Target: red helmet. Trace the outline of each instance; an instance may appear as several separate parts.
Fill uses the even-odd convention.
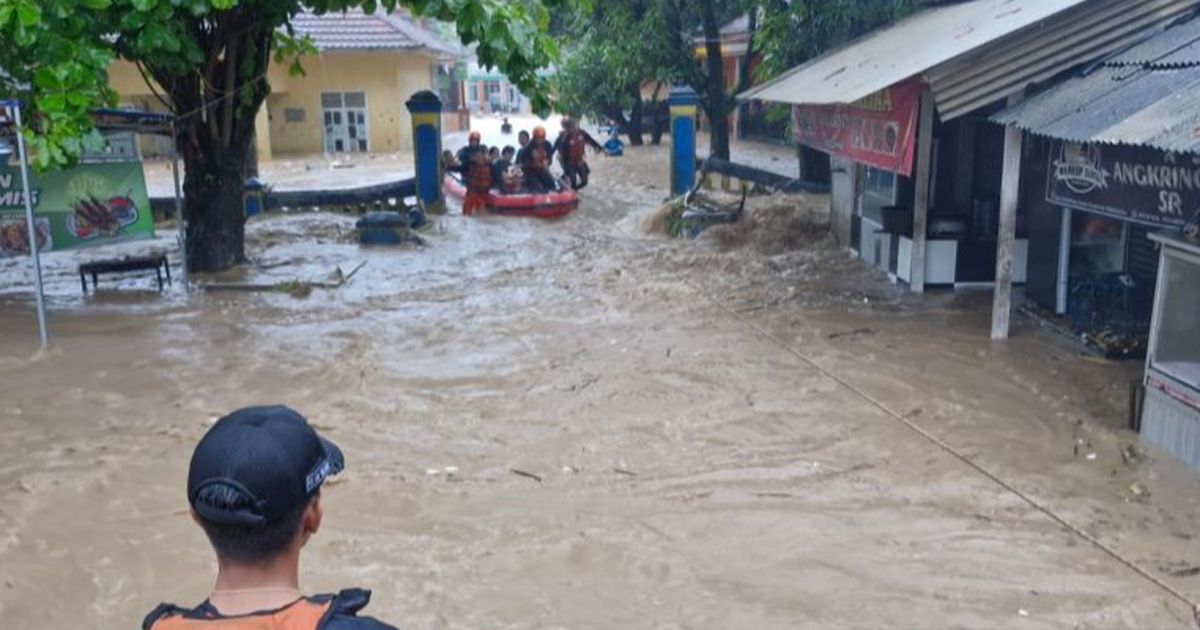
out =
[[[539,126],[534,129],[533,133],[533,137],[539,139],[546,139],[546,131],[544,127]]]
[[[476,131],[469,132],[469,142],[476,142],[481,141],[481,136],[480,132]]]

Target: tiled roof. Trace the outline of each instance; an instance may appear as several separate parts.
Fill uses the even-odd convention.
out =
[[[398,14],[387,14],[381,11],[369,15],[356,9],[341,13],[331,13],[320,15],[309,12],[300,13],[293,18],[291,23],[297,35],[310,37],[318,50],[422,50],[439,54],[457,56],[461,53],[457,47],[442,41],[434,34],[414,23],[409,17]]]

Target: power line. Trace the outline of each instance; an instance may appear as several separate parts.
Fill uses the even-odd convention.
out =
[[[1200,605],[1183,593],[1074,524],[1048,507],[975,461],[954,447],[823,365],[721,301],[692,280],[684,280],[688,286],[728,315],[744,324],[761,336],[792,355],[915,433],[1044,515],[1069,532],[1079,537],[1190,608],[1198,625],[1200,625]]]

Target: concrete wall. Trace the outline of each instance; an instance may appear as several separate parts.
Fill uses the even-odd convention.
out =
[[[323,124],[320,98],[322,92],[365,92],[368,113],[369,149],[371,153],[389,153],[411,149],[411,118],[404,104],[416,91],[432,89],[432,59],[411,53],[372,52],[368,53],[328,53],[303,59],[306,77],[292,79],[287,91],[275,91],[268,97],[269,125],[274,152],[278,154],[314,154],[323,152]],[[286,123],[284,113],[285,108],[304,109],[304,122]]]

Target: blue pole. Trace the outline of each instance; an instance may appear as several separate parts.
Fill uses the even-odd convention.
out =
[[[670,110],[671,152],[671,191],[673,196],[684,195],[693,187],[696,175],[696,117],[698,110],[699,98],[694,89],[685,86],[673,88],[667,100]]]
[[[442,185],[443,177],[441,159],[442,146],[441,139],[441,119],[442,103],[438,96],[429,90],[415,93],[406,104],[412,118],[417,197],[419,203],[425,212],[433,214],[444,214],[446,210]]]

